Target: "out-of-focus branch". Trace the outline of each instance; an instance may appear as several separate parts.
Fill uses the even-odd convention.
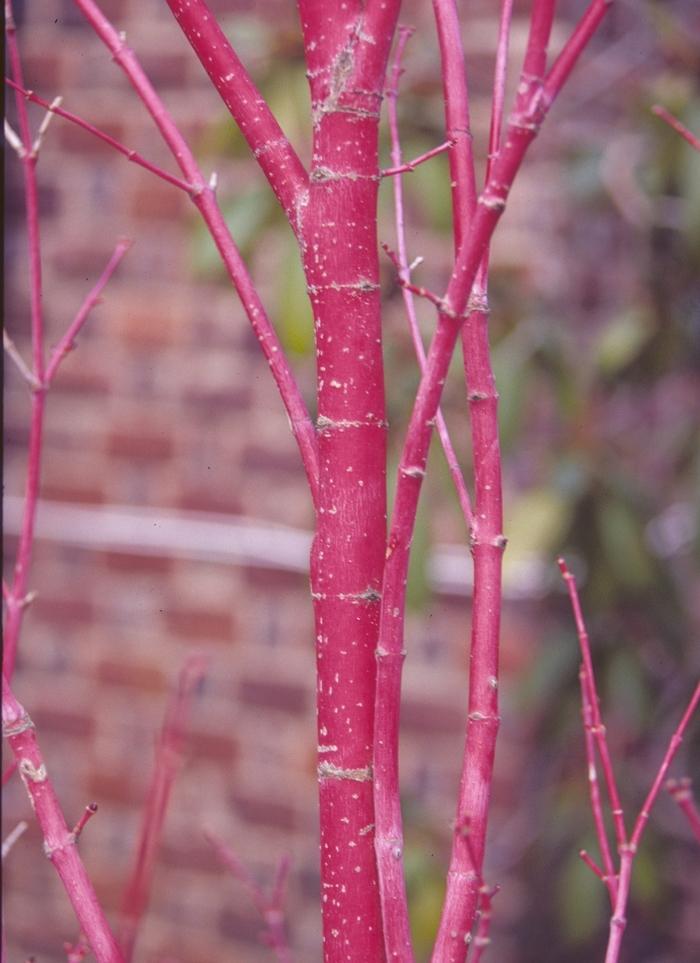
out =
[[[654,114],[664,121],[690,144],[695,150],[700,152],[700,139],[694,134],[677,118],[661,105],[655,104],[651,109]]]
[[[157,744],[151,781],[145,804],[143,820],[132,873],[125,890],[119,940],[126,963],[131,960],[140,923],[148,905],[158,846],[174,782],[181,764],[181,756],[187,730],[191,704],[195,688],[204,676],[205,660],[199,654],[188,658],[179,674],[177,685],[166,710],[165,718]]]
[[[666,782],[665,788],[685,816],[692,831],[697,841],[700,842],[700,813],[694,799],[691,781],[688,777],[683,777],[679,779],[671,779]]]
[[[267,893],[231,848],[213,832],[205,830],[204,835],[221,862],[248,890],[254,905],[265,925],[264,940],[273,950],[279,963],[292,963],[292,955],[288,940],[284,905],[290,862],[289,856],[284,856],[279,860],[271,890]]]

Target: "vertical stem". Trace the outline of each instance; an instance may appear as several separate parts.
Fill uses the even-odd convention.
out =
[[[15,98],[23,151],[21,159],[23,171],[29,258],[33,375],[36,386],[32,391],[28,461],[23,514],[13,580],[8,599],[4,632],[3,670],[8,680],[12,679],[26,598],[33,543],[35,521],[39,490],[45,396],[43,383],[44,369],[44,345],[38,191],[36,175],[37,154],[33,151],[26,104],[22,95],[16,92]],[[10,73],[15,83],[23,88],[23,74],[11,6],[8,2],[6,28]]]
[[[311,557],[311,579],[316,626],[322,905],[325,960],[334,963],[347,960],[381,962],[384,957],[374,844],[372,758],[375,663],[386,528],[386,432],[377,236],[378,123],[386,62],[375,65],[375,38],[364,30],[361,5],[351,2],[328,17],[328,7],[314,0],[300,3],[313,110],[313,151],[308,206],[302,211],[300,233],[303,264],[314,317],[317,367],[319,484],[316,532]]]

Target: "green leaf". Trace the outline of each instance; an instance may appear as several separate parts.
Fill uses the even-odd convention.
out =
[[[506,513],[505,531],[509,541],[504,561],[506,568],[510,564],[516,564],[533,557],[549,557],[559,543],[570,522],[571,506],[557,491],[551,488],[538,488],[530,491],[511,500]]]
[[[277,296],[277,301],[274,320],[281,341],[285,350],[298,356],[308,356],[312,353],[314,344],[312,311],[307,294],[306,285],[297,250],[294,240],[290,237],[286,243],[285,250],[278,267],[275,289]]]
[[[614,375],[635,360],[653,333],[653,325],[648,314],[641,309],[631,309],[617,317],[603,330],[595,346],[594,351],[598,366],[605,375]]]
[[[640,521],[629,507],[618,499],[608,498],[598,507],[598,523],[600,536],[608,563],[620,583],[630,589],[640,590],[649,587],[653,582],[653,569],[643,537],[642,527]]]
[[[605,890],[604,886],[582,861],[572,855],[568,861],[558,889],[559,911],[566,937],[572,944],[586,941],[591,938],[602,921]]]

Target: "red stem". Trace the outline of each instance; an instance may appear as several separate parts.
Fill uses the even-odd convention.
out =
[[[398,255],[396,263],[400,278],[403,283],[403,299],[415,352],[422,372],[425,368],[426,356],[415,310],[410,283],[410,269],[407,256],[402,181],[398,176],[393,183],[394,202]],[[413,169],[416,164],[448,149],[452,145],[449,141],[423,155],[407,165],[402,164],[402,156],[398,125],[397,102],[402,58],[406,43],[413,32],[412,28],[400,28],[395,53],[390,83],[386,92],[393,168],[383,172],[384,176]],[[450,472],[456,489],[461,510],[468,527],[472,525],[472,511],[468,490],[442,413],[439,409],[436,416],[436,426]]]
[[[236,290],[270,368],[288,414],[293,434],[298,445],[315,505],[318,492],[318,456],[316,435],[306,406],[277,336],[217,203],[213,188],[205,184],[203,176],[189,147],[143,71],[137,59],[93,0],[74,0],[86,19],[113,56],[146,107],[188,182],[192,185],[191,196],[209,231]]]
[[[651,109],[654,114],[663,120],[692,146],[695,150],[700,152],[700,139],[694,134],[677,118],[661,105],[655,104]]]
[[[610,923],[609,939],[604,963],[618,963],[622,940],[626,926],[626,914],[634,860],[652,808],[660,790],[669,767],[681,743],[686,729],[700,701],[700,682],[699,682],[677,727],[670,740],[665,754],[655,778],[638,816],[629,842],[620,848],[620,870],[616,903]]]
[[[304,208],[300,233],[302,257],[315,322],[318,389],[320,482],[316,533],[312,550],[311,575],[317,642],[320,829],[324,960],[335,963],[351,958],[381,962],[384,958],[374,841],[375,818],[372,785],[373,713],[379,602],[385,550],[386,484],[386,423],[376,222],[378,182],[378,125],[388,49],[394,26],[386,25],[387,33],[379,34],[374,26],[384,15],[375,2],[363,8],[354,0],[332,10],[321,0],[301,0],[300,7],[313,112],[313,148],[308,207]]]
[[[678,806],[685,816],[694,835],[697,841],[700,842],[700,812],[697,807],[693,797],[690,778],[686,777],[682,777],[684,778],[668,780],[665,787]]]
[[[85,935],[98,963],[123,963],[123,959],[78,852],[75,834],[69,831],[39,747],[32,722],[22,705],[16,699],[5,676],[3,674],[3,703],[2,707],[3,733],[11,748],[43,834],[45,853],[55,867]]]
[[[594,738],[600,757],[610,802],[618,849],[627,844],[627,832],[624,821],[624,815],[607,742],[606,731],[602,719],[591,654],[589,639],[582,612],[575,578],[568,568],[564,559],[560,558],[558,563],[567,587],[575,621],[582,657],[582,680],[585,691],[585,697],[590,715],[589,731]]]
[[[98,138],[123,155],[130,161],[142,167],[162,179],[188,193],[193,189],[192,185],[146,160],[137,152],[127,147],[106,133],[75,114],[38,96],[34,91],[26,90],[6,77],[6,83],[21,94],[27,100],[43,107],[48,111],[80,127],[92,135]]]
[[[308,192],[308,176],[302,164],[271,111],[226,37],[213,14],[204,0],[166,0],[179,25],[251,148],[261,169],[268,179],[295,232],[298,230],[298,208]]]
[[[240,882],[248,889],[254,905],[265,925],[265,941],[273,950],[279,963],[291,963],[293,957],[288,942],[284,908],[284,893],[290,862],[288,857],[282,857],[279,862],[271,892],[267,894],[231,848],[215,834],[205,831],[205,837],[215,851],[219,859]]]
[[[156,749],[152,775],[145,806],[143,820],[133,870],[124,893],[119,941],[126,963],[131,960],[140,923],[148,905],[158,846],[175,778],[179,770],[194,689],[204,676],[204,660],[196,654],[188,658],[179,674],[177,687],[170,700]]]
[[[130,240],[122,239],[117,244],[115,249],[102,274],[83,302],[75,317],[51,354],[44,377],[44,387],[48,388],[56,374],[59,366],[65,355],[75,347],[75,341],[95,305],[99,303],[102,292],[131,245]]]
[[[37,154],[32,150],[32,140],[25,99],[17,92],[15,98],[23,151],[20,158],[23,170],[29,257],[31,330],[32,338],[32,375],[37,386],[32,391],[31,414],[24,507],[12,585],[8,599],[4,632],[3,671],[9,681],[12,679],[23,615],[32,553],[34,529],[39,490],[45,394],[41,387],[44,375],[44,342],[38,194],[36,175]],[[11,4],[7,3],[6,32],[11,77],[19,86],[23,86],[22,68]]]
[[[585,670],[583,666],[579,674],[580,680],[582,707],[582,714],[591,806],[595,826],[605,872],[599,871],[597,865],[594,870],[606,884],[613,907],[616,898],[617,880],[605,823],[596,763],[594,729],[591,705],[589,701]],[[589,859],[583,859],[590,865]]]
[[[405,163],[393,161],[399,165],[391,168],[380,170],[381,177],[394,176],[400,174],[414,171],[418,166],[430,159],[443,153],[453,147],[452,142],[448,140],[434,148],[418,156],[411,161]],[[391,88],[387,89],[387,97],[390,98],[389,103],[395,102],[396,96],[394,92],[394,81]],[[396,156],[401,157],[400,144],[398,151],[394,149],[394,139],[392,130],[392,159]],[[401,28],[398,35],[406,34],[408,37],[413,32],[413,28]],[[396,118],[396,112],[394,108],[393,114]],[[397,123],[395,118],[394,123]]]

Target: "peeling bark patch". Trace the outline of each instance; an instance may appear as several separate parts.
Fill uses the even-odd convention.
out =
[[[371,766],[353,769],[344,769],[328,762],[322,762],[318,767],[318,775],[319,779],[337,779],[363,782],[372,780],[372,771]]]

